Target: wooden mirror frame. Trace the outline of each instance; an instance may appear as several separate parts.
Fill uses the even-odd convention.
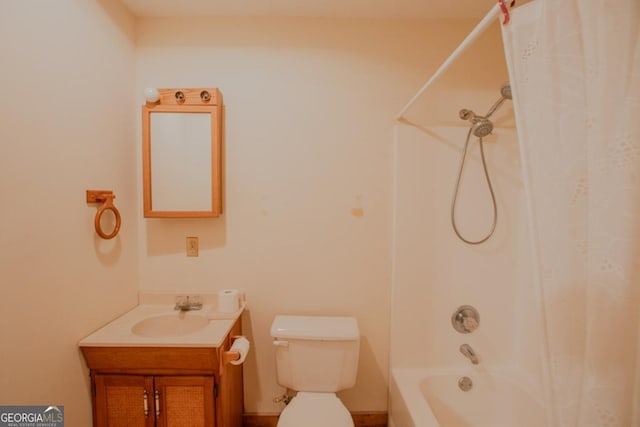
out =
[[[221,177],[222,115],[222,96],[218,88],[190,88],[188,89],[157,89],[160,96],[157,102],[147,102],[142,108],[142,149],[143,171],[143,201],[145,218],[194,218],[217,217],[222,213]],[[181,210],[161,211],[153,209],[152,190],[151,137],[151,116],[152,112],[175,113],[207,113],[211,115],[211,209],[199,211]]]

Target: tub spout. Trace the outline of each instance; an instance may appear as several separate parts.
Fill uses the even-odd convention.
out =
[[[471,347],[470,345],[466,344],[462,344],[460,347],[460,352],[471,361],[474,365],[479,363],[479,360],[475,352]]]

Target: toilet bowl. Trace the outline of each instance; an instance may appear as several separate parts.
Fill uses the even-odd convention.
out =
[[[302,316],[284,316],[280,315],[275,317],[270,331],[276,347],[276,367],[278,383],[282,386],[298,392],[281,413],[277,427],[354,427],[350,413],[335,393],[351,387],[355,384],[359,353],[359,331],[356,319],[352,317]]]
[[[299,392],[290,402],[281,413],[276,427],[353,427],[354,425],[351,415],[338,397],[333,393]]]

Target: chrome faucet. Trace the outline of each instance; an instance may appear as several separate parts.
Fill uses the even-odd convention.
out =
[[[462,344],[460,347],[460,352],[471,361],[474,365],[479,363],[479,360],[475,352],[471,347],[470,345],[466,344]]]
[[[191,298],[189,295],[185,297],[176,297],[176,303],[174,309],[175,310],[185,311],[198,310],[202,309],[203,304],[200,297],[195,297]]]

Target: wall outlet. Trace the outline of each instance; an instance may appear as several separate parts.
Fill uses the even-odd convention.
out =
[[[198,237],[186,237],[186,255],[189,257],[198,257]]]

